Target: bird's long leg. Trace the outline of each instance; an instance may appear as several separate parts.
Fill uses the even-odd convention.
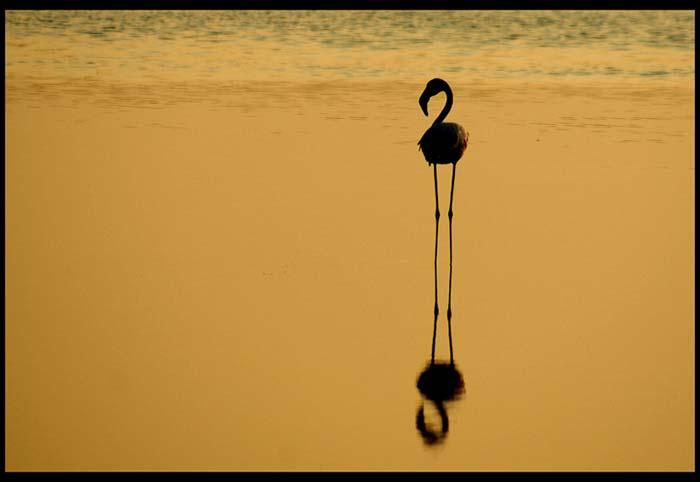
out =
[[[431,363],[434,363],[435,357],[436,330],[439,311],[438,306],[438,292],[437,269],[438,245],[438,231],[440,215],[439,208],[438,192],[437,169],[437,164],[433,163],[434,171],[434,177],[435,195],[436,205],[435,216],[436,222],[435,241],[434,264],[434,283],[435,293],[434,316],[434,327],[432,340]]]
[[[452,228],[453,209],[452,211],[453,201],[454,186],[456,167],[456,163],[453,163],[453,168],[451,186],[450,201],[448,213],[449,225],[449,238],[450,251],[449,274],[448,303],[448,308],[447,312],[450,355],[450,363],[453,364],[453,351],[451,327],[451,319],[452,315],[451,304],[452,279],[453,251]]]

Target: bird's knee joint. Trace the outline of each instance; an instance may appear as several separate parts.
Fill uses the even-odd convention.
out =
[[[448,212],[448,216],[450,220],[453,218],[453,211],[450,209]]]
[[[439,309],[437,305],[435,305],[434,308],[434,315],[437,317],[439,314]]]
[[[452,313],[451,309],[448,309],[447,313],[448,321],[451,320],[452,314]]]
[[[440,218],[440,214],[439,210],[436,210],[435,212],[435,216],[436,220],[439,220]]]

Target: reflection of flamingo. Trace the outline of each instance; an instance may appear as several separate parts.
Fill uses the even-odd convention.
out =
[[[445,403],[457,400],[465,393],[464,381],[462,375],[453,363],[448,364],[432,361],[421,373],[417,381],[417,387],[424,398],[433,403],[438,412],[441,422],[441,427],[439,431],[427,424],[425,418],[425,412],[424,403],[420,406],[416,415],[416,427],[427,445],[435,445],[444,441],[449,430],[449,420]]]
[[[434,362],[435,352],[436,327],[439,312],[437,298],[438,289],[437,276],[438,231],[440,214],[439,209],[437,179],[437,164],[453,164],[449,210],[448,212],[449,224],[450,248],[450,266],[447,314],[450,350],[450,362],[453,363],[453,356],[451,328],[452,248],[452,210],[456,164],[462,156],[468,142],[468,134],[460,124],[443,122],[453,105],[453,92],[445,80],[434,78],[428,82],[419,99],[419,104],[426,117],[428,113],[427,105],[431,97],[441,92],[446,92],[446,104],[430,128],[426,131],[418,142],[419,148],[423,153],[426,161],[434,166],[434,175],[436,206],[435,216],[436,222],[435,257],[434,263],[435,279],[434,329],[433,333],[431,362]]]

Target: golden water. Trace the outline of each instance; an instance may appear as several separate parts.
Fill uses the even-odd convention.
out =
[[[346,12],[105,12],[6,12],[6,457],[8,470],[694,470],[694,36],[692,12],[480,12],[362,12],[356,17]],[[446,403],[450,431],[440,445],[426,446],[416,428],[416,413],[424,403],[426,423],[439,429],[441,416],[421,397],[415,382],[430,356],[433,300],[434,195],[431,174],[415,144],[429,124],[416,103],[426,81],[435,76],[446,78],[456,93],[450,117],[470,130],[470,144],[457,169],[454,209],[453,337],[456,363],[466,382],[462,399]],[[446,324],[447,215],[440,222],[438,359],[449,358]],[[450,169],[440,168],[441,210],[447,212]],[[464,30],[479,38],[459,53]],[[430,102],[431,116],[441,107],[442,96]]]

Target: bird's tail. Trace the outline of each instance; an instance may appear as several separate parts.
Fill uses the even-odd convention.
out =
[[[419,151],[422,151],[422,144],[424,140],[426,134],[424,133],[423,135],[417,143],[417,144],[419,147]]]

